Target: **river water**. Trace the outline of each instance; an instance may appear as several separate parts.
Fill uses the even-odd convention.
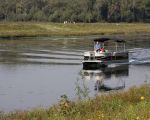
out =
[[[127,47],[130,53],[129,65],[115,66],[111,66],[101,70],[92,71],[86,71],[82,69],[83,52],[93,49],[93,43],[92,39],[96,38],[101,36],[63,37],[55,37],[13,38],[1,38],[0,41],[0,111],[8,112],[16,110],[26,110],[39,107],[47,107],[52,105],[58,103],[61,95],[66,95],[72,100],[83,97],[83,98],[87,96],[92,97],[101,94],[106,93],[112,90],[126,90],[133,86],[141,86],[139,85],[150,83],[150,35],[146,34],[140,34],[136,35],[118,35],[117,37],[127,39]],[[108,37],[116,38],[116,36],[110,36]]]

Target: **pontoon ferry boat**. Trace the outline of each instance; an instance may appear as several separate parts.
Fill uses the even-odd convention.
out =
[[[98,68],[107,66],[114,63],[120,64],[123,63],[128,63],[129,60],[127,59],[129,58],[128,51],[126,49],[125,41],[120,39],[101,38],[96,38],[98,39],[94,39],[94,50],[92,51],[88,51],[84,53],[84,60],[82,61],[83,65],[83,69],[98,69]]]

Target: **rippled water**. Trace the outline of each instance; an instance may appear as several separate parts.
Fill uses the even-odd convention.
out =
[[[130,60],[129,65],[117,66],[111,66],[107,68],[95,71],[86,71],[82,70],[82,66],[81,62],[83,58],[83,52],[93,49],[93,43],[92,39],[99,36],[70,37],[48,37],[26,38],[22,38],[0,39],[0,111],[10,111],[19,109],[23,110],[38,107],[47,107],[58,102],[61,95],[65,94],[72,100],[77,99],[81,94],[77,88],[79,88],[90,96],[94,96],[98,94],[102,94],[107,91],[123,89],[127,89],[132,86],[136,85],[137,86],[142,85],[140,84],[150,83],[150,35],[144,34],[140,34],[142,35],[123,36],[124,35],[116,36],[127,39],[127,47],[130,52]],[[117,37],[115,36],[108,36],[111,37]]]

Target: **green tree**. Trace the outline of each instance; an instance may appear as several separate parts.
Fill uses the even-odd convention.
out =
[[[0,20],[13,21],[33,21],[31,20],[38,21],[44,21],[61,22],[66,21],[85,22],[99,22],[103,21],[116,22],[142,22],[147,21],[145,22],[150,22],[150,0],[79,0],[48,0],[0,0],[1,4],[0,5]]]

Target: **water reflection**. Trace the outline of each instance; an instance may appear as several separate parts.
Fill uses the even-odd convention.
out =
[[[4,51],[0,51],[0,62],[5,63],[11,63],[9,62],[14,63],[18,63],[20,60],[20,54],[14,51],[2,50]]]
[[[93,80],[95,81],[94,90],[97,91],[106,91],[117,90],[124,89],[125,87],[125,79],[124,81],[123,77],[127,77],[129,72],[129,66],[127,65],[119,65],[115,66],[107,67],[96,70],[83,70],[81,71],[82,79],[85,80]],[[115,78],[120,78],[118,79],[119,80],[115,79],[115,81],[111,81],[110,79],[113,77]],[[109,83],[109,84],[105,81],[109,81],[108,80],[110,80]],[[111,83],[113,84],[110,84]]]

